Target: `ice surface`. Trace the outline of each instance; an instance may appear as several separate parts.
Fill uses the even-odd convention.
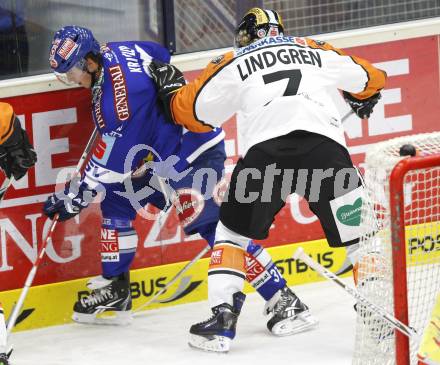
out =
[[[310,306],[313,314],[319,318],[320,324],[318,328],[309,332],[286,337],[273,337],[266,328],[266,318],[262,313],[264,302],[256,293],[248,295],[239,319],[237,335],[228,354],[207,353],[189,348],[187,344],[188,331],[191,324],[207,319],[210,314],[207,302],[193,303],[156,310],[147,311],[135,319],[132,325],[127,327],[96,326],[73,324],[23,332],[13,333],[10,339],[15,348],[12,358],[12,365],[149,365],[238,365],[259,364],[282,365],[350,365],[354,343],[355,323],[355,313],[353,309],[354,300],[340,288],[329,282],[322,282],[293,288],[303,301]]]

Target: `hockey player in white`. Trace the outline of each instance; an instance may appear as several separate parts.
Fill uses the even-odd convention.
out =
[[[7,103],[0,102],[0,166],[8,178],[17,180],[21,179],[36,162],[36,154],[32,146],[26,133],[22,128],[18,118],[16,116],[11,105]],[[0,365],[8,365],[8,360],[9,356],[7,346],[7,336],[3,309],[0,302]]]
[[[244,157],[238,161],[231,178],[227,199],[223,201],[208,273],[208,294],[213,316],[204,322],[193,325],[190,330],[190,346],[210,351],[227,352],[235,335],[237,321],[244,298],[242,291],[244,281],[243,262],[249,239],[265,239],[276,214],[284,205],[288,195],[295,192],[303,196],[319,219],[331,247],[346,247],[348,255],[356,269],[360,218],[360,207],[362,203],[362,184],[347,150],[340,116],[329,92],[338,89],[342,91],[345,99],[360,118],[368,118],[380,97],[380,90],[385,86],[386,74],[363,59],[348,55],[326,43],[306,38],[286,36],[280,15],[275,11],[253,8],[246,14],[237,28],[235,49],[211,61],[196,80],[182,87],[176,87],[174,81],[180,74],[174,66],[154,61],[149,67],[157,85],[159,96],[169,114],[175,122],[194,132],[204,132],[219,126],[235,114],[241,137],[245,145]],[[292,311],[298,310],[298,301],[286,297],[282,299]]]

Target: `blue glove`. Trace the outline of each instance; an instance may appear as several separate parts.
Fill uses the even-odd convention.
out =
[[[50,196],[44,204],[43,211],[46,216],[53,220],[54,216],[58,213],[59,214],[58,221],[65,221],[79,214],[81,210],[87,207],[93,200],[97,193],[95,190],[89,188],[86,183],[77,178],[72,180],[66,184],[65,189]]]

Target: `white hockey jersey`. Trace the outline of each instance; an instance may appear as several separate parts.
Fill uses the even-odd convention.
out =
[[[221,125],[236,113],[240,136],[244,143],[244,152],[257,143],[298,130],[304,130],[324,135],[345,146],[345,141],[340,117],[329,91],[337,89],[348,91],[357,99],[365,99],[377,93],[384,87],[386,74],[363,59],[352,57],[326,43],[304,38],[285,36],[264,38],[247,46],[213,59],[197,79],[178,90],[172,98],[170,105],[174,121],[192,131],[202,132]]]

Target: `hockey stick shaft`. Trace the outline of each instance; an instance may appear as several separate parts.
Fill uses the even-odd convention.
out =
[[[7,191],[13,182],[13,177],[9,178],[6,177],[1,186],[0,187],[0,204]]]
[[[416,335],[416,331],[403,323],[389,313],[384,309],[371,302],[355,289],[346,284],[335,274],[325,268],[306,254],[302,247],[299,247],[293,256],[295,260],[301,260],[318,273],[325,278],[335,283],[344,289],[349,294],[361,303],[380,316],[392,326],[410,338],[414,335]]]
[[[353,113],[354,115],[354,110],[351,110],[348,112],[342,117],[341,122],[342,123],[344,123]]]
[[[31,287],[40,263],[45,254],[48,242],[51,240],[54,231],[57,224],[59,215],[57,213],[53,219],[48,233],[42,245],[41,250],[26,279],[25,284],[22,290],[19,298],[9,318],[7,326],[7,335],[11,335],[10,334],[15,324],[22,307],[25,299],[30,288]],[[72,178],[78,175],[83,165],[86,160],[88,155],[92,148],[98,132],[96,128],[95,128],[87,144],[83,153],[80,158],[73,175]]]
[[[200,259],[212,248],[208,245],[201,251],[176,274],[166,285],[151,298],[145,303],[139,307],[134,311],[133,310],[134,315],[137,315],[142,309],[146,307],[152,303],[161,295],[172,285],[186,272]]]

